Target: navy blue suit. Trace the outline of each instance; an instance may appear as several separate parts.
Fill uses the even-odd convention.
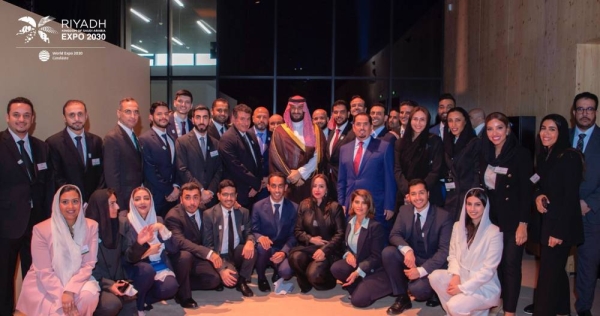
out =
[[[165,216],[168,211],[177,204],[177,201],[171,202],[166,201],[166,197],[172,193],[174,184],[178,184],[177,179],[176,167],[169,148],[165,145],[164,138],[153,129],[150,129],[142,134],[138,139],[142,147],[144,180],[144,185],[150,189],[154,200],[156,212],[158,216]],[[175,146],[175,142],[172,138],[173,142],[170,146]],[[174,152],[176,148],[170,148]]]
[[[597,163],[600,159],[600,129],[598,125],[594,125],[592,133],[584,150],[585,162],[585,172],[584,181],[581,183],[579,191],[580,199],[584,200],[591,209],[583,218],[584,238],[584,243],[578,247],[578,253],[576,283],[576,287],[577,299],[575,303],[576,310],[580,312],[591,310],[593,305],[594,291],[598,274],[598,268],[600,264],[600,248],[595,242],[600,239],[600,164]],[[575,131],[571,130],[571,137],[573,144],[577,144],[577,140],[573,139]]]
[[[390,227],[385,219],[384,210],[394,210],[396,194],[397,189],[394,177],[394,154],[393,147],[387,142],[383,140],[371,138],[367,147],[363,149],[363,155],[358,174],[354,173],[354,154],[355,140],[344,145],[340,149],[340,160],[337,187],[339,204],[344,206],[349,210],[351,193],[357,189],[365,189],[371,192],[375,206],[375,220],[383,224],[384,227]]]
[[[256,268],[259,280],[264,280],[266,268],[270,265],[269,258],[276,252],[283,251],[287,256],[292,247],[296,245],[296,239],[294,235],[294,229],[297,217],[297,204],[285,198],[280,202],[281,206],[280,210],[279,228],[275,224],[274,211],[271,203],[270,196],[255,203],[252,210],[251,220],[252,224],[252,231],[257,241],[261,236],[267,236],[273,243],[270,249],[266,250],[257,242],[257,257]],[[277,267],[279,275],[285,279],[291,278],[293,274],[286,257]]]
[[[169,124],[167,127],[167,132],[175,142],[179,136],[180,137],[177,133],[177,128],[175,125],[176,124],[174,116],[174,112],[169,115]],[[192,130],[194,126],[191,120],[188,117],[186,124],[186,129],[188,132]],[[181,126],[177,127],[180,128],[181,128]],[[188,133],[183,133],[186,134]]]

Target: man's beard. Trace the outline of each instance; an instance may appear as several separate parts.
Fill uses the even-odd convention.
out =
[[[295,119],[293,115],[290,115],[290,117],[292,121],[293,122],[298,123],[296,122],[301,122],[304,118],[304,112],[303,112],[299,119]]]

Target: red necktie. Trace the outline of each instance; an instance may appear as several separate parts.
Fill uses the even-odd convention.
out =
[[[357,176],[359,169],[362,155],[363,151],[363,141],[359,142],[359,147],[354,158],[354,164],[353,162],[354,167],[354,171]]]
[[[332,145],[332,151],[339,139],[340,129],[338,129],[340,128],[336,129]]]

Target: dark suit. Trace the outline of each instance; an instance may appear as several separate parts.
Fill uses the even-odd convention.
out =
[[[31,235],[33,226],[49,217],[54,187],[52,177],[52,166],[50,158],[48,145],[35,137],[28,135],[31,152],[31,160],[33,164],[33,174],[31,179],[21,157],[19,147],[7,129],[0,134],[0,215],[0,250],[4,257],[0,262],[0,315],[12,315],[14,304],[14,277],[16,269],[17,257],[20,253],[21,259],[21,269],[24,278],[32,262],[31,251]]]
[[[579,188],[580,199],[584,200],[591,210],[583,216],[584,242],[578,248],[577,272],[576,277],[576,287],[577,299],[575,303],[576,310],[579,312],[587,311],[592,309],[595,288],[598,275],[598,268],[600,265],[600,247],[594,242],[600,239],[600,163],[600,128],[594,124],[592,133],[584,150],[585,162],[585,174],[584,179]],[[577,139],[573,139],[575,131],[571,130],[571,135],[572,143],[577,145]]]
[[[426,276],[409,282],[403,270],[407,268],[404,263],[404,256],[398,248],[400,246],[410,246],[415,256],[415,263],[417,267],[421,267],[429,274],[435,270],[447,267],[447,259],[449,252],[449,245],[454,221],[450,213],[430,203],[428,214],[422,227],[423,237],[422,235],[424,249],[419,250],[417,242],[419,236],[415,232],[415,220],[414,207],[410,205],[405,205],[401,207],[389,237],[390,245],[383,250],[383,265],[391,283],[393,295],[405,295],[409,290],[416,300],[428,300],[434,293]]]
[[[348,264],[345,259],[341,259],[335,262],[331,267],[331,271],[336,279],[344,283],[350,274],[359,268],[364,273],[364,277],[357,278],[355,282],[345,288],[351,296],[351,302],[353,306],[360,307],[366,307],[370,305],[378,299],[391,294],[391,289],[388,278],[383,268],[381,255],[386,239],[385,231],[380,223],[370,219],[367,227],[361,227],[356,247],[356,252],[353,252],[349,245],[349,236],[354,233],[350,224],[347,225],[345,238],[346,242],[346,251],[355,256],[357,267],[353,267]],[[359,222],[354,225],[360,225]]]
[[[386,141],[389,142],[393,147],[396,140],[396,136],[390,132],[390,130],[384,125],[383,129],[376,135],[373,138],[381,139]]]
[[[155,205],[155,209],[158,216],[164,216],[173,207],[178,203],[176,202],[168,202],[165,197],[170,195],[174,189],[173,185],[178,183],[175,163],[172,159],[171,150],[175,151],[175,148],[170,149],[165,145],[164,138],[152,128],[144,133],[138,138],[142,148],[143,160],[144,183],[151,191]],[[175,140],[173,144],[168,146],[175,146]]]
[[[207,132],[210,136],[218,140],[220,140],[221,136],[222,136],[215,125],[214,124],[212,118],[208,125]],[[225,123],[223,126],[223,127],[225,131],[223,132],[225,132],[229,129]]]
[[[223,162],[223,179],[228,179],[233,181],[236,186],[237,192],[237,200],[239,204],[246,208],[250,208],[255,199],[248,196],[250,190],[260,191],[263,172],[260,150],[257,139],[252,134],[246,133],[252,143],[252,148],[239,132],[235,126],[227,130],[219,142],[219,146],[218,150]],[[254,158],[252,154],[251,149],[254,153]]]
[[[259,280],[266,280],[265,273],[266,269],[270,264],[269,258],[276,252],[282,251],[286,254],[286,258],[276,267],[280,276],[285,279],[290,279],[294,274],[289,265],[287,257],[291,249],[296,243],[296,239],[294,235],[294,229],[296,222],[298,205],[287,199],[281,200],[280,216],[279,220],[274,218],[274,211],[271,203],[270,196],[255,203],[252,212],[252,231],[256,240],[263,236],[268,237],[272,242],[271,248],[267,251],[257,242],[257,255],[256,268]]]
[[[363,156],[358,173],[357,175],[354,170],[354,153],[355,145],[357,140],[350,142],[341,147],[338,180],[337,184],[338,198],[339,204],[345,206],[348,211],[351,204],[350,196],[353,191],[357,189],[366,189],[372,194],[375,208],[375,215],[374,219],[382,224],[387,232],[392,224],[388,224],[385,218],[384,210],[394,210],[396,194],[396,185],[393,173],[394,167],[394,154],[393,147],[387,142],[383,140],[371,138],[367,147],[363,148]]]
[[[263,178],[268,177],[269,173],[269,148],[272,136],[272,132],[268,130],[268,126],[264,133],[266,133],[265,138],[264,150],[261,155],[262,159],[262,166],[263,174],[262,172]],[[268,190],[265,186],[256,196],[254,200],[259,201],[269,196]],[[247,131],[251,134],[260,142],[254,128],[254,126]]]
[[[350,121],[348,121],[347,125],[340,133],[339,138],[337,142],[333,148],[331,146],[336,132],[334,128],[330,133],[327,141],[326,156],[328,165],[327,166],[327,171],[329,174],[329,185],[328,192],[331,199],[336,200],[338,199],[337,185],[338,177],[338,173],[340,158],[340,150],[341,146],[349,142],[351,142],[355,139],[355,135],[352,129],[352,125]]]
[[[441,138],[445,137],[448,131],[448,126],[447,122],[444,126],[444,130],[442,132],[441,127],[441,123],[437,123],[437,124],[431,127],[430,127],[429,131],[430,133],[440,137]]]
[[[75,144],[68,132],[67,128],[49,137],[46,141],[50,149],[50,158],[52,162],[55,186],[58,188],[66,184],[71,184],[75,185],[80,189],[83,196],[83,200],[87,202],[92,193],[96,190],[104,187],[102,140],[99,136],[86,132],[84,132],[86,152],[84,153],[86,162],[85,167],[82,160],[81,160]]]
[[[210,249],[203,245],[203,235],[204,223],[200,223],[201,228],[194,224],[190,218],[183,205],[179,204],[170,210],[165,219],[165,226],[171,231],[172,235],[171,239],[178,251],[169,255],[179,284],[179,290],[177,295],[182,301],[191,297],[191,290],[201,290],[214,289],[222,283],[219,275],[214,268],[211,262],[207,260]]]
[[[113,129],[108,132],[104,139],[104,147],[103,151],[104,161],[104,174],[106,186],[115,190],[120,208],[124,210],[129,208],[130,195],[132,191],[143,183],[143,166],[141,150],[137,150],[129,134],[117,124]]]
[[[195,182],[199,183],[203,189],[207,189],[215,193],[218,191],[218,185],[222,178],[223,165],[221,157],[217,151],[219,143],[215,138],[205,135],[206,139],[206,159],[202,154],[198,138],[196,132],[191,132],[186,135],[178,139],[176,143],[176,153],[177,167],[179,178],[182,183]]]
[[[480,183],[479,175],[481,144],[481,140],[475,137],[470,140],[460,152],[456,153],[452,156],[445,152],[445,162],[448,178],[452,178],[455,188],[450,190],[444,188],[447,192],[444,207],[447,211],[453,214],[455,219],[458,220],[461,210],[465,194],[470,188],[478,187]]]
[[[228,253],[226,257],[221,251],[225,230],[226,220],[223,215],[223,210],[221,204],[217,204],[203,213],[203,222],[204,226],[203,237],[203,245],[224,257],[223,266],[234,271],[239,271],[239,275],[243,277],[247,280],[251,280],[251,276],[256,260],[256,255],[249,259],[245,259],[242,254],[243,249],[247,241],[255,242],[255,238],[251,231],[251,224],[249,212],[246,208],[233,209],[232,215],[234,219],[235,229],[239,238],[239,244],[234,245],[234,254]],[[228,229],[232,229],[230,226]]]
[[[176,127],[176,122],[174,117],[175,113],[171,113],[169,116],[169,124],[167,127],[167,132],[171,137],[174,141],[175,140],[184,135],[178,135],[177,130],[177,128],[181,129],[181,125]],[[186,121],[186,131],[192,131],[192,130],[194,126],[191,120],[188,118]],[[182,134],[187,134],[187,132]]]

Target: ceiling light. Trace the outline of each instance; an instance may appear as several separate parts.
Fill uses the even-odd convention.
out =
[[[132,43],[131,47],[138,50],[143,52],[146,53],[150,53],[147,50],[133,44]]]
[[[204,31],[204,32],[208,34],[212,34],[212,33],[201,21],[197,21],[197,23]]]
[[[143,20],[148,23],[149,21],[150,23],[150,19],[144,15],[132,8],[131,7],[130,12],[134,14]]]
[[[181,46],[183,46],[183,43],[181,41],[174,37],[172,37],[172,41]]]
[[[184,7],[183,3],[179,0],[174,0],[176,4],[177,3],[180,7]]]

